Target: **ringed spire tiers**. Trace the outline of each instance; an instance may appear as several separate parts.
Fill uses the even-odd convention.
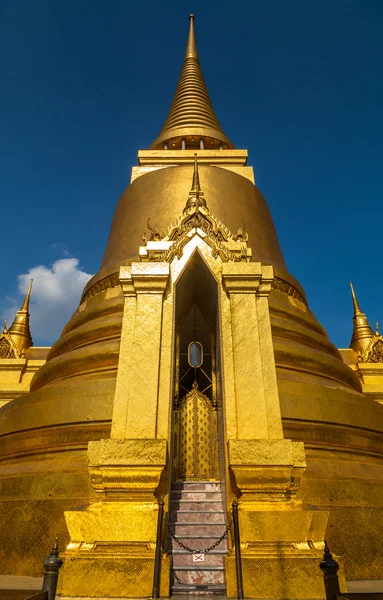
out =
[[[209,94],[202,73],[199,62],[194,29],[194,15],[189,15],[190,26],[183,67],[170,110],[169,114],[162,129],[160,134],[149,149],[213,149],[234,148],[233,144],[225,135],[215,114]]]
[[[352,338],[350,343],[350,347],[357,352],[363,352],[368,345],[370,341],[374,336],[374,334],[370,326],[366,315],[361,310],[358,303],[352,283],[350,282],[351,293],[353,302],[354,312],[353,320],[354,324]]]

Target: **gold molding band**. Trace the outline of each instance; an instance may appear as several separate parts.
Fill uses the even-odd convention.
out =
[[[272,288],[294,298],[298,300],[307,306],[308,306],[307,300],[300,291],[287,281],[279,277],[275,276],[272,284]]]
[[[120,286],[119,273],[117,272],[102,279],[97,282],[84,293],[81,300],[81,303],[100,293],[116,287]],[[307,300],[306,299],[297,288],[287,281],[279,277],[275,276],[272,284],[272,288],[296,299],[308,306]]]

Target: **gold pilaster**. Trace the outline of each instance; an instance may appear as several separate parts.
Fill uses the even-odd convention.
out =
[[[261,263],[223,263],[222,279],[223,285],[230,297],[233,347],[234,351],[235,389],[237,412],[238,439],[277,439],[283,436],[274,358],[267,298],[273,278],[273,270],[271,266],[262,266]]]
[[[157,427],[157,411],[162,325],[162,313],[163,297],[169,278],[169,263],[133,263],[131,267],[121,267],[120,280],[124,295],[124,316],[121,335],[121,341],[112,426],[111,438],[155,438]],[[143,411],[143,400],[146,404]]]
[[[140,597],[150,595],[153,579],[158,509],[157,499],[166,492],[165,472],[167,461],[167,439],[157,439],[157,412],[162,330],[162,304],[169,277],[169,263],[134,263],[120,269],[120,281],[124,296],[124,312],[121,335],[121,343],[113,414],[111,438],[88,443],[88,469],[95,498],[85,511],[68,511],[65,516],[71,542],[68,546],[62,580],[62,595],[69,598],[85,595],[93,597]],[[162,560],[161,594],[167,596],[169,588],[170,562],[164,553]]]

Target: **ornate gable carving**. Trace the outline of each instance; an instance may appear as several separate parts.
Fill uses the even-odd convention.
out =
[[[1,336],[0,339],[0,357],[1,359],[10,358],[15,358],[13,349],[10,342],[3,336]]]
[[[377,331],[364,351],[364,352],[359,355],[360,362],[367,363],[383,363],[383,336]]]
[[[156,261],[171,262],[175,257],[181,258],[185,246],[194,235],[198,235],[210,246],[214,258],[219,256],[223,262],[234,261],[251,261],[251,249],[247,247],[248,236],[245,232],[245,224],[233,235],[209,210],[200,186],[197,157],[195,153],[192,187],[182,216],[174,223],[170,227],[165,235],[161,236],[150,224],[150,218],[148,222],[149,234],[143,236],[144,245],[139,248],[140,261]]]
[[[174,257],[181,257],[185,246],[195,234],[199,235],[211,248],[214,257],[219,256],[223,262],[234,261],[251,261],[251,249],[247,246],[248,235],[244,232],[245,226],[239,228],[236,234],[232,234],[219,220],[214,217],[207,207],[197,204],[185,209],[184,213],[176,222],[171,225],[166,234],[161,240],[146,241],[145,245],[140,247],[139,253],[141,261],[162,261],[171,262]]]
[[[5,326],[2,334],[0,334],[0,359],[10,359],[19,358],[20,356],[16,345],[13,341]]]

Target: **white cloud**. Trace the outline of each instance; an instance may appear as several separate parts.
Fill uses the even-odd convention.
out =
[[[14,301],[14,305],[6,310],[5,317],[9,326],[12,322],[16,312],[21,307],[22,297],[26,292],[31,278],[33,283],[30,306],[31,331],[34,345],[50,345],[59,338],[63,328],[78,305],[84,287],[92,275],[85,272],[79,266],[79,260],[75,258],[65,258],[56,261],[50,266],[40,265],[32,268],[27,272],[18,276],[18,289],[21,296],[19,301]]]

